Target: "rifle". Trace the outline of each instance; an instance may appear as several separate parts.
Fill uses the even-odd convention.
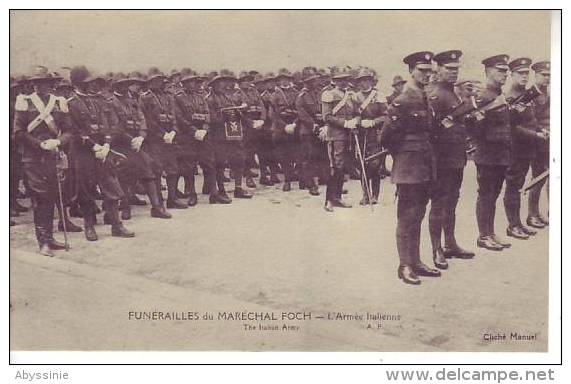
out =
[[[454,121],[474,111],[478,108],[475,97],[473,95],[464,100],[442,119],[441,122],[444,128],[448,128],[452,127]]]
[[[532,179],[519,190],[520,193],[525,193],[534,187],[539,184],[544,180],[549,177],[549,169]]]
[[[518,104],[522,104],[525,105],[529,103],[542,94],[537,87],[537,86],[534,85],[519,96],[515,98],[511,98],[507,100],[508,104],[511,106]]]

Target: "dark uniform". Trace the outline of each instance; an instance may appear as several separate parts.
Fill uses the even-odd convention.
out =
[[[341,197],[343,189],[345,166],[350,137],[349,130],[357,128],[359,114],[356,103],[354,99],[354,93],[346,88],[342,89],[337,86],[324,91],[321,98],[322,104],[322,112],[323,118],[328,127],[327,132],[328,151],[330,163],[331,176],[328,181],[327,185],[325,207],[326,211],[332,211],[334,206],[350,208],[352,206],[344,202]],[[333,82],[346,82],[351,78],[351,74],[347,68],[340,69],[334,68],[332,72],[332,78]]]
[[[260,147],[259,151],[260,163],[266,164],[266,166],[260,165],[260,184],[265,185],[271,185],[282,182],[277,175],[279,170],[274,151],[274,145],[272,139],[272,118],[271,101],[270,101],[274,88],[273,83],[275,80],[275,75],[271,72],[266,74],[263,78],[259,78],[255,81],[257,86],[262,89],[260,92],[260,96],[266,111],[266,117],[260,133]]]
[[[469,126],[475,141],[476,149],[473,156],[477,169],[478,193],[476,212],[479,231],[477,246],[498,251],[510,246],[510,244],[499,238],[495,233],[494,225],[497,199],[501,191],[511,159],[511,131],[509,110],[501,90],[502,85],[490,80],[479,96],[480,110],[485,110],[483,119],[475,122]],[[481,61],[487,69],[507,73],[509,56],[505,55],[498,55]]]
[[[66,246],[58,242],[53,237],[53,230],[54,208],[58,198],[58,169],[62,164],[59,148],[66,145],[73,137],[72,128],[69,118],[67,102],[64,98],[48,93],[39,94],[34,92],[27,97],[20,97],[15,104],[14,119],[14,138],[22,147],[22,159],[24,178],[34,206],[33,212],[36,237],[39,245],[41,254],[47,256],[53,256],[52,249],[62,249]],[[34,76],[28,79],[35,84],[44,83],[43,87],[53,85],[58,79],[51,76],[45,67],[39,67]]]
[[[549,169],[549,145],[550,117],[550,98],[548,85],[541,85],[537,87],[542,94],[533,101],[539,131],[544,133],[544,138],[537,143],[536,152],[536,156],[531,165],[532,171],[532,177],[536,177],[545,171]],[[547,185],[547,194],[549,191],[549,184],[544,181],[539,184],[530,190],[528,200],[528,213],[527,224],[537,228],[542,228],[549,223],[548,218],[540,213],[539,204],[540,197],[543,186]],[[538,74],[546,76],[550,74],[550,62],[545,61],[532,64],[532,69]]]
[[[146,121],[137,99],[129,90],[128,86],[134,82],[142,82],[142,79],[131,78],[117,73],[114,84],[114,92],[109,102],[114,112],[114,117],[112,123],[117,125],[116,129],[119,133],[113,144],[116,150],[126,155],[127,159],[123,161],[117,173],[126,197],[121,199],[120,206],[123,220],[129,220],[131,215],[130,201],[137,183],[141,183],[151,203],[151,213],[152,217],[170,218],[170,214],[165,211],[162,196],[156,180],[161,178],[158,165],[145,150],[140,147],[134,149],[132,143],[134,139],[144,141],[147,135]]]
[[[536,231],[527,227],[522,224],[520,213],[521,199],[520,191],[525,181],[526,176],[536,155],[536,147],[542,139],[538,135],[538,124],[535,115],[534,103],[530,102],[526,104],[518,103],[510,106],[510,122],[512,129],[512,154],[511,161],[506,174],[506,187],[504,195],[504,206],[508,222],[507,235],[519,239],[528,239],[530,235],[535,235]],[[529,74],[531,60],[526,58],[518,58],[509,63],[512,73],[524,72],[524,74]],[[506,95],[507,101],[511,104],[527,91],[525,85],[513,83]]]
[[[356,93],[355,100],[361,119],[359,131],[359,139],[361,151],[364,158],[377,154],[382,150],[380,135],[383,125],[387,118],[387,104],[382,100],[379,91],[375,88],[367,90],[361,90]],[[365,167],[367,178],[367,182],[371,189],[371,202],[363,187],[363,197],[361,201],[361,205],[372,204],[377,204],[380,191],[381,175],[381,171],[384,161],[384,157],[377,157],[365,163]],[[376,79],[376,73],[364,67],[354,79],[357,81],[362,78],[367,78]],[[364,121],[370,121],[366,127],[362,126]]]
[[[167,208],[180,209],[188,207],[176,200],[176,194],[180,169],[179,165],[180,147],[175,143],[178,141],[174,111],[174,97],[164,89],[165,85],[166,76],[156,68],[150,68],[146,83],[151,84],[153,80],[157,81],[164,80],[160,85],[144,93],[140,97],[141,106],[147,125],[147,133],[144,144],[144,149],[158,164],[160,174],[164,173],[166,176],[167,188],[168,192],[167,197]],[[168,142],[166,136],[174,134],[175,138]],[[161,179],[157,178],[157,185],[159,188]]]
[[[316,81],[319,77],[317,70],[312,67],[307,67],[302,70],[303,80],[306,85],[297,96],[295,105],[298,113],[298,120],[300,143],[300,153],[299,160],[301,163],[301,169],[300,182],[303,182],[311,195],[319,196],[319,191],[317,182],[320,145],[322,143],[318,136],[320,128],[325,125],[321,111],[321,90],[316,86]]]
[[[202,141],[195,139],[196,132],[200,130],[208,132],[210,128],[210,116],[208,106],[203,94],[197,86],[195,89],[189,90],[184,89],[179,90],[175,96],[175,113],[177,124],[179,131],[179,142],[183,147],[188,161],[199,163],[202,169],[204,178],[204,183],[203,190],[210,192],[210,203],[229,203],[229,199],[223,199],[217,192],[216,186],[215,149],[208,134],[207,134]],[[187,72],[182,70],[181,75],[181,80],[183,83],[190,82],[194,82],[198,85],[202,82],[203,78],[193,71]],[[190,184],[188,187],[190,192],[189,201],[189,205],[196,205],[196,195],[194,181],[194,175],[190,175],[188,181]]]
[[[431,207],[429,217],[430,234],[435,264],[438,268],[447,269],[446,257],[472,258],[474,254],[459,247],[455,238],[456,208],[460,194],[464,171],[467,161],[466,146],[467,130],[463,120],[464,116],[453,116],[455,111],[461,108],[462,100],[455,92],[454,81],[437,81],[431,86],[427,96],[435,117],[432,142],[436,158],[436,178],[431,188]],[[457,50],[443,52],[435,55],[434,59],[440,67],[453,71],[459,67],[459,62],[462,52]],[[441,240],[443,231],[445,240],[444,248],[442,248]]]
[[[28,210],[18,202],[18,200],[20,193],[19,187],[22,176],[21,146],[14,140],[13,130],[16,100],[24,100],[27,95],[21,95],[21,87],[22,83],[10,77],[10,95],[9,102],[10,134],[9,149],[10,169],[9,192],[10,216],[19,216],[19,212],[25,212]],[[10,220],[10,225],[14,224],[12,220]]]
[[[295,108],[295,103],[297,95],[295,88],[291,85],[287,87],[282,87],[278,84],[270,99],[271,108],[272,130],[272,139],[274,147],[274,154],[284,173],[284,179],[283,190],[287,191],[291,190],[291,183],[294,179],[294,165],[297,157],[297,153],[299,146],[299,128],[296,124],[297,116],[297,112]],[[286,69],[281,69],[277,76],[278,82],[284,79],[292,80],[292,74]],[[286,132],[286,126],[294,127],[294,132]]]
[[[406,80],[405,80],[399,75],[398,75],[393,78],[393,81],[391,85],[393,87],[393,91],[386,99],[388,104],[390,105],[402,92],[400,88],[406,84]]]
[[[84,217],[85,236],[90,241],[98,240],[94,227],[96,220],[97,207],[95,203],[98,186],[103,198],[103,205],[107,220],[112,226],[112,235],[119,237],[133,237],[134,233],[126,229],[119,220],[118,201],[124,197],[124,193],[120,185],[117,174],[118,167],[123,158],[109,150],[105,158],[97,158],[95,152],[101,151],[101,147],[110,148],[114,140],[121,134],[109,120],[113,113],[107,100],[100,94],[89,94],[85,93],[89,83],[98,82],[104,79],[97,77],[93,77],[85,67],[74,67],[70,74],[72,83],[78,88],[75,96],[69,102],[69,110],[76,135],[74,149],[74,156],[77,163],[78,202]]]
[[[430,139],[432,127],[432,115],[425,92],[420,82],[415,81],[407,86],[402,94],[398,96],[388,108],[389,124],[383,127],[382,132],[383,145],[389,149],[393,158],[392,182],[396,184],[398,197],[396,238],[400,264],[397,275],[406,283],[413,284],[420,284],[417,274],[429,276],[439,276],[440,272],[423,264],[420,257],[420,238],[421,226],[425,213],[430,194],[431,183],[435,180],[436,170],[435,158]],[[407,56],[403,61],[409,65],[410,70],[424,74],[423,80],[426,84],[427,77],[426,72],[431,70],[432,52],[419,52]]]
[[[212,89],[206,98],[210,117],[209,139],[214,146],[216,162],[216,176],[219,194],[227,198],[224,185],[224,172],[227,161],[234,176],[235,183],[234,198],[252,198],[251,194],[242,188],[242,180],[246,156],[243,138],[243,128],[244,122],[241,109],[236,103],[233,97],[235,80],[234,74],[227,70],[221,70],[210,82]]]

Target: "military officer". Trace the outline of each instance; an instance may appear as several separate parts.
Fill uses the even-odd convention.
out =
[[[274,145],[272,139],[272,127],[271,104],[270,100],[272,94],[275,89],[276,78],[274,72],[267,72],[264,76],[255,78],[255,82],[266,111],[266,118],[262,127],[260,137],[260,148],[259,155],[261,164],[263,161],[264,165],[260,164],[260,177],[259,181],[261,185],[272,185],[282,183],[277,174],[279,170],[275,156],[274,149]]]
[[[359,125],[359,136],[360,146],[363,157],[371,156],[379,153],[382,149],[380,139],[380,133],[383,125],[386,120],[387,106],[376,87],[377,81],[377,76],[374,70],[364,67],[359,70],[354,79],[358,90],[355,96],[355,99],[361,119]],[[361,205],[374,204],[378,204],[378,200],[380,191],[381,175],[381,168],[385,158],[377,157],[365,163],[365,168],[367,180],[362,179],[362,182],[366,182],[371,188],[371,202],[368,196],[363,185],[363,197],[360,203]]]
[[[178,181],[180,170],[179,163],[180,149],[177,145],[177,133],[174,112],[174,98],[165,90],[167,77],[156,67],[151,67],[147,79],[149,90],[140,96],[140,102],[147,126],[147,134],[145,140],[145,151],[157,162],[161,173],[165,172],[167,187],[167,209],[184,209],[189,207],[177,200]],[[156,178],[157,188],[161,186],[161,178]]]
[[[122,73],[116,73],[113,85],[113,94],[110,102],[114,112],[113,123],[117,125],[116,130],[120,132],[117,136],[114,144],[116,149],[128,157],[117,171],[125,197],[120,201],[121,218],[128,221],[131,217],[130,202],[137,182],[141,183],[151,203],[151,217],[168,219],[172,216],[166,211],[160,191],[157,187],[156,178],[161,176],[157,171],[158,166],[143,147],[147,132],[146,122],[138,101],[128,88],[131,84],[145,81],[137,77],[129,77]]]
[[[97,207],[95,203],[96,195],[96,188],[99,187],[103,198],[103,207],[105,211],[107,221],[112,227],[112,236],[125,238],[134,237],[134,233],[123,226],[119,216],[118,203],[124,196],[117,174],[118,165],[123,160],[124,155],[115,153],[112,147],[113,140],[120,134],[109,120],[112,114],[111,107],[108,102],[101,93],[105,80],[101,77],[92,75],[86,67],[78,66],[71,69],[70,76],[71,83],[76,87],[75,96],[69,102],[69,109],[75,133],[74,155],[77,162],[78,194],[78,202],[84,217],[84,224],[85,236],[88,241],[97,241],[98,237],[94,227],[96,220]]]
[[[210,117],[210,127],[208,134],[215,150],[218,193],[228,199],[224,185],[224,175],[225,163],[228,162],[234,177],[235,184],[234,197],[245,199],[250,198],[254,196],[242,186],[243,173],[245,165],[245,150],[243,140],[243,120],[242,113],[246,106],[236,104],[233,97],[237,79],[231,71],[224,69],[210,80],[211,91],[206,98]]]
[[[254,83],[254,79],[257,73],[256,71],[245,72],[244,70],[240,75],[238,81],[238,88],[234,96],[235,102],[239,105],[243,103],[248,105],[243,114],[244,120],[244,141],[246,152],[246,167],[245,171],[246,181],[246,186],[250,188],[254,188],[257,186],[252,178],[258,175],[250,169],[255,166],[255,155],[257,154],[259,159],[262,139],[262,131],[267,115],[264,103]]]
[[[395,98],[399,96],[402,92],[407,81],[403,79],[401,75],[397,75],[393,77],[393,81],[391,85],[394,91],[390,94],[392,95],[387,96],[387,103],[390,105]]]
[[[182,69],[181,74],[181,83],[183,87],[175,96],[175,115],[185,153],[199,163],[203,171],[205,188],[210,194],[209,200],[210,204],[227,204],[231,202],[229,198],[218,193],[216,187],[215,150],[208,134],[210,127],[210,117],[208,107],[202,89],[204,78],[194,71]],[[197,196],[194,183],[195,175],[189,175],[186,183],[189,187],[189,207],[197,204]]]
[[[318,86],[318,82],[320,75],[315,67],[305,67],[302,71],[303,87],[296,99],[296,108],[298,115],[300,145],[301,179],[307,188],[310,195],[319,196],[318,177],[318,169],[319,153],[321,141],[319,138],[319,131],[324,125],[323,116],[321,112],[321,90]]]
[[[399,96],[394,99],[388,110],[390,124],[384,126],[381,133],[382,144],[390,150],[393,158],[392,182],[396,184],[398,197],[396,238],[400,264],[398,268],[398,276],[404,283],[418,285],[421,281],[418,276],[428,276],[437,277],[441,274],[439,270],[428,266],[420,260],[420,238],[421,226],[429,199],[431,184],[435,178],[436,169],[434,153],[430,140],[430,135],[432,128],[432,115],[424,88],[428,85],[432,69],[433,53],[426,51],[409,54],[402,60],[408,65],[411,76],[411,81]]]
[[[478,194],[476,209],[476,213],[479,231],[477,246],[495,251],[500,251],[511,246],[507,241],[500,238],[495,232],[495,223],[496,202],[502,188],[511,157],[511,138],[510,115],[502,88],[508,78],[508,67],[509,55],[501,54],[484,59],[482,63],[485,68],[487,83],[478,96],[480,109],[469,117],[475,116],[476,118],[468,127],[474,139],[476,146],[473,158],[477,168]]]
[[[454,115],[461,107],[462,101],[455,91],[455,84],[458,79],[460,64],[459,60],[463,53],[459,50],[451,50],[436,54],[433,58],[437,65],[437,80],[432,86],[428,94],[429,103],[435,115],[433,135],[433,146],[437,161],[436,176],[431,189],[431,205],[429,217],[430,236],[433,250],[433,258],[435,266],[441,269],[448,269],[447,257],[470,258],[474,257],[474,253],[459,246],[455,238],[456,210],[463,178],[464,168],[467,162],[466,147],[467,132],[463,120],[463,115]],[[445,242],[444,249],[441,242],[443,231]]]
[[[286,192],[291,190],[291,183],[294,179],[294,167],[298,145],[296,138],[296,133],[299,129],[296,122],[297,118],[297,112],[295,109],[295,101],[297,94],[292,83],[293,77],[289,70],[283,68],[280,69],[276,78],[278,83],[270,99],[272,124],[272,138],[274,146],[274,154],[284,173],[284,183],[281,189]]]
[[[535,85],[541,94],[533,101],[538,127],[538,132],[542,134],[543,138],[537,145],[536,150],[536,155],[531,164],[532,172],[532,177],[536,177],[545,171],[549,169],[549,142],[550,120],[550,61],[535,62],[531,67],[535,74]],[[526,221],[528,225],[537,228],[543,228],[549,224],[548,218],[540,213],[539,203],[542,187],[546,185],[548,195],[549,189],[549,184],[544,181],[530,190],[528,200],[528,216]]]
[[[357,129],[359,123],[358,108],[356,104],[354,92],[349,89],[351,76],[350,69],[334,67],[331,73],[331,77],[335,87],[324,90],[321,97],[322,105],[322,114],[327,127],[328,152],[329,156],[331,175],[327,183],[325,204],[324,209],[329,212],[333,211],[334,207],[351,208],[351,204],[344,202],[342,198],[346,157],[350,135],[350,131]]]
[[[521,196],[519,191],[523,185],[527,174],[536,155],[536,146],[548,138],[543,132],[539,131],[534,106],[532,101],[526,103],[515,101],[527,91],[531,62],[530,58],[519,58],[511,61],[509,65],[512,75],[512,84],[505,96],[510,104],[510,121],[512,129],[512,140],[511,161],[506,173],[506,187],[504,195],[504,206],[508,222],[507,235],[521,240],[525,240],[536,234],[536,231],[522,224],[520,214]]]
[[[61,153],[59,149],[68,143],[72,137],[72,127],[69,120],[67,101],[63,98],[56,96],[52,93],[53,86],[59,79],[52,76],[45,67],[37,67],[33,76],[28,79],[34,87],[34,92],[26,97],[20,97],[15,101],[14,122],[14,136],[16,141],[22,145],[22,161],[25,180],[33,202],[33,212],[36,238],[38,242],[40,255],[53,256],[52,250],[58,250],[65,249],[65,245],[55,240],[53,234],[54,207],[58,199],[58,168],[61,164]]]

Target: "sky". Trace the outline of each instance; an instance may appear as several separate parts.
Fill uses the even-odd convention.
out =
[[[483,71],[480,63],[483,58],[502,53],[515,57],[529,57],[536,61],[550,59],[550,13],[546,11],[10,11],[10,58],[11,74],[29,73],[36,65],[44,65],[54,71],[61,71],[61,67],[82,64],[98,72],[144,70],[154,65],[166,72],[187,67],[203,72],[225,68],[238,72],[244,69],[276,72],[281,66],[296,70],[308,65],[323,67],[334,65],[369,66],[379,72],[382,88],[387,89],[394,75],[407,76],[407,69],[401,59],[408,54],[422,49],[436,52],[452,49],[463,50],[463,75],[467,77],[482,77]]]

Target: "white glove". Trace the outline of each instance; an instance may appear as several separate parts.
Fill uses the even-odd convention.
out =
[[[131,148],[137,152],[139,152],[143,143],[144,139],[145,138],[141,136],[137,136],[131,140]]]
[[[361,126],[364,128],[370,128],[374,127],[375,123],[374,120],[361,120]]]
[[[443,118],[441,122],[442,126],[447,129],[451,128],[454,124],[454,123],[451,117],[447,116]]]
[[[321,141],[325,141],[328,135],[328,126],[324,126],[319,129],[319,138]]]
[[[518,113],[521,113],[525,111],[527,107],[524,105],[520,103],[516,103],[513,107]]]
[[[102,146],[101,146],[97,144],[93,147],[95,148],[96,146],[100,149],[96,150],[94,148],[95,152],[95,157],[100,160],[105,161],[106,158],[110,150],[109,144],[106,144]]]
[[[253,120],[253,127],[254,129],[258,129],[262,128],[262,127],[264,123],[264,121],[262,120]]]
[[[172,144],[174,139],[174,137],[176,133],[176,131],[172,131],[168,133],[167,133],[163,136],[163,140],[168,144]]]
[[[204,139],[204,138],[208,132],[207,130],[196,130],[194,135],[195,139],[200,140],[198,141],[203,141]]]
[[[53,151],[57,150],[58,146],[62,144],[61,143],[60,140],[56,139],[48,139],[41,142],[40,147],[45,150],[48,151]]]
[[[536,133],[536,134],[538,137],[539,138],[545,141],[546,141],[550,138],[549,137],[548,133],[547,133],[543,131],[539,132]]]
[[[485,113],[482,111],[478,110],[474,112],[473,115],[476,119],[478,121],[480,121],[484,119],[485,117]]]
[[[344,128],[351,129],[356,129],[357,127],[357,120],[356,118],[352,118],[354,119],[346,120],[344,124]]]
[[[297,124],[293,123],[291,124],[287,124],[284,129],[286,133],[290,134],[290,135],[294,134],[296,125]]]

